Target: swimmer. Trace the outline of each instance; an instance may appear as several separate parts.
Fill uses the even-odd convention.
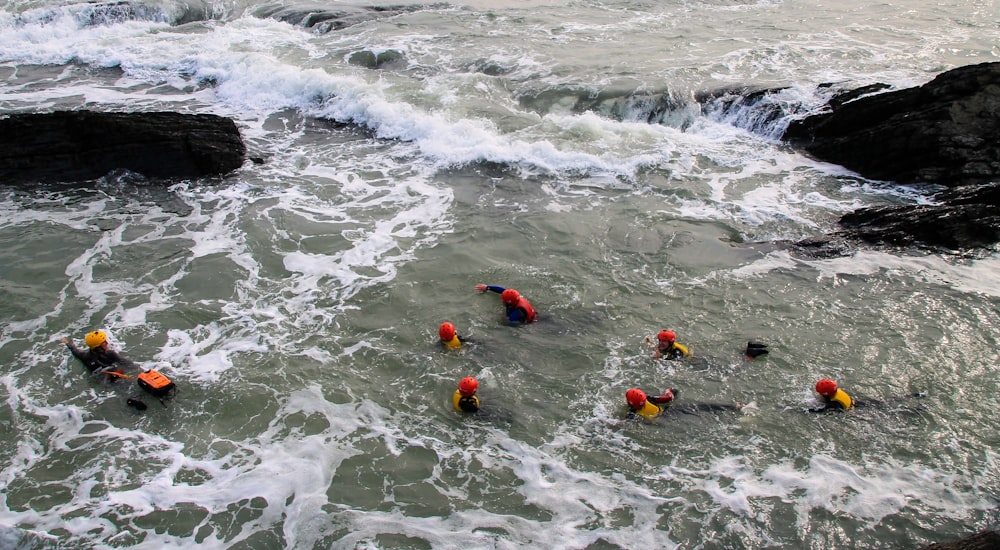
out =
[[[447,348],[452,349],[460,348],[464,344],[474,343],[471,340],[464,338],[457,334],[455,327],[451,322],[443,322],[439,328],[439,335],[441,344]]]
[[[651,420],[661,415],[664,411],[672,402],[679,391],[671,388],[666,389],[662,395],[648,398],[646,392],[637,388],[632,388],[626,391],[626,401],[630,410],[629,417],[639,416],[647,420]]]
[[[830,410],[849,410],[855,408],[855,402],[846,392],[839,388],[838,384],[833,379],[825,378],[818,381],[815,386],[816,393],[820,395],[823,401],[823,407],[816,409],[809,409],[814,412],[820,412]]]
[[[102,330],[95,330],[85,335],[84,341],[89,349],[85,350],[78,348],[67,338],[60,339],[61,343],[67,346],[71,353],[87,367],[93,374],[106,374],[108,381],[113,381],[125,373],[118,365],[133,369],[138,368],[136,364],[109,347],[107,336]]]
[[[687,347],[676,342],[676,333],[671,330],[661,330],[657,336],[657,344],[653,354],[653,358],[661,358],[669,360],[673,360],[690,356],[691,354]],[[646,340],[647,345],[652,343],[648,336]]]
[[[505,308],[505,313],[509,324],[513,326],[535,322],[538,318],[538,314],[529,301],[516,290],[494,285],[478,284],[473,288],[480,292],[485,292],[489,291],[499,293],[503,304]]]
[[[767,344],[760,343],[751,341],[747,343],[747,346],[745,350],[745,356],[747,360],[753,360],[757,358],[768,354]]]
[[[480,407],[480,402],[476,393],[478,389],[478,382],[473,376],[468,376],[460,380],[458,387],[453,395],[453,405],[456,411],[467,413],[474,413],[479,411]]]

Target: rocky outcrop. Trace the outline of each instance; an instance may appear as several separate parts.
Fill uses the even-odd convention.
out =
[[[948,186],[955,186],[996,182],[1000,171],[1000,63],[984,63],[947,71],[921,87],[892,91],[882,91],[882,86],[860,89],[829,102],[827,111],[790,123],[783,138],[794,147],[824,161],[841,165],[868,178],[903,183],[929,183]]]
[[[870,244],[920,248],[938,251],[955,251],[988,247],[1000,241],[1000,183],[982,187],[963,187],[947,191],[935,196],[936,204],[890,206],[863,208],[842,216],[839,222],[842,229],[837,235]]]
[[[242,166],[247,150],[234,121],[214,115],[163,112],[147,113],[106,113],[87,111],[67,111],[40,114],[14,114],[0,119],[0,184],[71,182],[93,180],[117,170],[126,170],[157,179],[183,179],[225,174]]]
[[[1000,534],[995,530],[987,530],[954,542],[937,543],[926,546],[919,550],[1000,550]]]
[[[783,138],[791,145],[822,161],[839,164],[868,178],[906,184],[929,184],[950,188],[931,197],[932,204],[888,206],[862,209],[843,216],[839,221],[840,229],[830,240],[815,239],[800,243],[801,249],[812,255],[832,255],[850,241],[882,246],[911,247],[941,251],[955,251],[989,247],[1000,242],[1000,70],[1000,63],[987,63],[950,70],[918,88],[886,91],[886,86],[878,84],[836,95],[822,112],[789,124]]]
[[[289,24],[308,28],[317,33],[325,33],[339,30],[371,21],[393,17],[403,13],[417,11],[426,7],[418,5],[372,6],[339,5],[335,8],[319,4],[311,6],[297,2],[293,7],[281,2],[271,4],[266,4],[255,10],[254,15],[258,17],[275,19]]]

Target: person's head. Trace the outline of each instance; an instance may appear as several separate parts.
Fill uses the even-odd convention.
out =
[[[473,376],[468,376],[460,380],[458,388],[461,395],[466,397],[474,395],[478,389],[478,382]]]
[[[670,330],[661,330],[657,336],[658,340],[661,344],[670,343],[674,343],[676,340],[676,335],[674,331]]]
[[[447,342],[451,341],[456,335],[456,331],[454,325],[450,322],[443,322],[439,328],[439,335],[441,340]]]
[[[831,397],[838,391],[838,385],[833,379],[825,378],[820,380],[816,383],[815,390],[817,393],[825,397]]]
[[[626,391],[626,400],[630,408],[635,409],[641,409],[645,404],[647,400],[646,394],[641,390],[637,388],[632,388]]]
[[[96,330],[86,334],[84,339],[85,343],[89,348],[94,349],[107,345],[107,335],[102,331]]]
[[[518,290],[508,288],[504,290],[501,294],[501,299],[504,304],[508,305],[512,305],[516,303],[520,297]]]

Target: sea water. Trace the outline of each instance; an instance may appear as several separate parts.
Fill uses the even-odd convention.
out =
[[[860,249],[840,258],[805,258],[782,244],[835,231],[838,217],[859,207],[924,201],[916,192],[869,180],[790,150],[777,139],[790,120],[822,105],[831,91],[881,82],[900,88],[922,84],[946,69],[999,59],[995,1],[882,3],[761,1],[404,3],[322,6],[352,24],[304,26],[289,15],[319,9],[310,3],[180,2],[127,3],[5,2],[0,13],[0,109],[8,113],[75,109],[212,113],[235,118],[254,161],[227,177],[164,183],[121,172],[91,183],[0,188],[0,438],[0,546],[20,548],[813,548],[910,548],[958,538],[998,522],[998,259],[995,250],[963,255]],[[124,403],[137,389],[92,378],[58,341],[101,328],[121,353],[172,378],[180,388],[173,401],[141,396],[150,408],[140,413]],[[629,387],[679,389],[678,403],[739,403],[741,410],[667,415],[652,424],[626,420],[624,394]],[[786,116],[764,120],[759,110],[715,110],[695,97],[741,93],[775,87]],[[538,324],[506,327],[498,295],[475,292],[477,282],[516,288],[541,311]],[[812,386],[822,377],[834,377],[852,396],[882,405],[817,416]],[[687,361],[659,362],[645,340],[668,327],[695,355]],[[484,414],[464,416],[450,406],[459,378],[478,377]],[[437,343],[437,326],[447,320],[474,344],[448,352]],[[771,353],[751,363],[741,352],[748,340],[767,342]],[[376,67],[357,61],[366,57],[392,60]]]

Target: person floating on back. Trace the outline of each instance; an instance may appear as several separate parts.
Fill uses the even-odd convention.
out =
[[[855,402],[846,392],[839,388],[838,384],[833,379],[825,378],[820,380],[816,383],[815,390],[823,400],[823,407],[816,409],[810,409],[814,412],[832,410],[849,410],[855,407]]]
[[[643,390],[636,388],[632,388],[626,391],[626,401],[630,410],[629,416],[639,416],[647,420],[651,420],[661,415],[664,411],[672,402],[679,391],[671,388],[666,389],[662,396],[648,397]]]
[[[747,346],[745,350],[745,356],[747,360],[753,360],[757,358],[768,354],[767,344],[760,343],[751,341],[747,343]]]
[[[529,301],[520,294],[517,290],[494,285],[480,284],[475,285],[475,290],[482,292],[490,291],[500,294],[509,324],[516,325],[531,323],[538,319],[538,314]]]
[[[456,333],[455,326],[450,322],[443,322],[439,328],[439,335],[442,345],[450,349],[460,348],[465,343],[472,343],[470,340],[463,338]]]
[[[63,338],[59,341],[66,345],[73,355],[85,365],[93,374],[106,374],[109,381],[113,381],[125,374],[120,366],[131,368],[138,368],[136,364],[109,347],[107,336],[103,331],[95,330],[85,335],[84,341],[88,348],[86,351],[78,348],[68,338]]]
[[[453,395],[453,405],[457,412],[474,413],[480,410],[480,402],[476,393],[478,389],[478,382],[474,377],[468,376],[460,380],[458,387]]]
[[[676,342],[676,333],[671,330],[661,330],[657,336],[657,344],[653,354],[653,358],[661,358],[671,360],[687,357],[691,355],[689,349],[685,346]],[[646,341],[648,345],[652,341],[647,336]]]

